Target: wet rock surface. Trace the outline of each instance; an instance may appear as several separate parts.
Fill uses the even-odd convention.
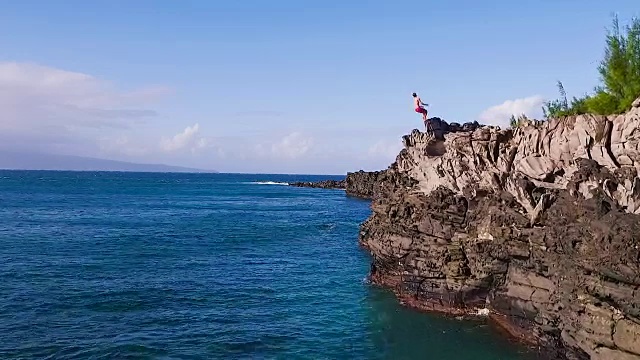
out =
[[[358,171],[359,172],[348,173],[345,180],[346,186],[346,195],[368,199],[372,199],[375,195],[376,192],[379,187],[379,181],[384,172],[385,171],[376,171],[372,172]]]
[[[372,215],[361,227],[360,242],[373,256],[370,277],[373,282],[391,288],[403,303],[422,309],[459,315],[476,313],[481,309],[488,309],[489,317],[526,342],[539,346],[541,359],[640,359],[640,156],[640,103],[625,114],[609,117],[585,115],[528,123],[516,129],[479,126],[445,132],[444,141],[434,131],[428,134],[417,130],[403,137],[404,148],[387,170],[377,173],[371,187]]]
[[[378,186],[378,180],[384,171],[367,172],[362,170],[357,172],[348,173],[344,180],[327,180],[316,182],[301,182],[291,183],[290,186],[317,188],[332,189],[344,189],[347,195],[357,197],[368,199],[372,199]]]
[[[317,182],[298,182],[290,183],[289,186],[302,187],[316,188],[331,189],[345,189],[345,180],[324,180]]]

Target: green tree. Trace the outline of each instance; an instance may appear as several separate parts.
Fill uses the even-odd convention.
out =
[[[518,127],[518,123],[514,115],[512,114],[510,118],[510,126],[511,128],[515,128]]]
[[[593,95],[585,95],[579,98],[574,97],[569,104],[562,82],[558,81],[558,86],[560,98],[546,102],[543,106],[543,111],[545,118],[590,113],[605,115],[622,113],[628,110],[634,100],[640,96],[640,19],[633,18],[630,25],[621,30],[617,16],[614,16],[612,29],[607,34],[604,56],[598,67],[601,84],[595,88]]]
[[[514,114],[511,115],[510,120],[510,127],[512,128],[516,128],[522,126],[525,122],[529,122],[529,118],[525,115],[527,114],[522,113],[516,118]]]
[[[545,118],[558,117],[563,116],[567,114],[569,110],[566,94],[564,87],[561,81],[558,81],[557,84],[558,90],[560,94],[560,98],[550,101],[545,102],[542,110]]]
[[[621,113],[626,111],[631,107],[631,103],[640,95],[640,19],[633,18],[630,25],[625,27],[626,32],[621,32],[617,15],[613,20],[613,26],[607,35],[604,58],[600,63],[598,68],[602,84],[595,89],[595,95],[586,100],[586,108],[591,112],[604,115]]]

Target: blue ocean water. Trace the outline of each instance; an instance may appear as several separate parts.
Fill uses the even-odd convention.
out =
[[[358,225],[369,216],[369,201],[346,197],[342,191],[287,187],[276,183],[321,180],[324,176],[68,172],[0,171],[0,359],[245,359],[528,359],[527,352],[482,323],[459,321],[401,308],[390,293],[365,283],[370,258],[357,244]]]

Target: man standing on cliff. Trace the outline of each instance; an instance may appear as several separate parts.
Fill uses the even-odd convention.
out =
[[[427,116],[428,112],[427,111],[423,106],[428,106],[428,104],[423,103],[420,98],[415,92],[413,93],[412,93],[414,108],[417,113],[421,113],[423,118],[423,122],[425,126],[425,130],[427,127],[427,121],[428,123]]]

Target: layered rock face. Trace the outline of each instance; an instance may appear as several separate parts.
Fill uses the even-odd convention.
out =
[[[513,334],[541,345],[545,358],[570,359],[640,359],[640,146],[640,98],[627,114],[607,117],[584,115],[527,124],[514,130],[486,127],[446,134],[444,142],[416,130],[403,138],[405,147],[388,170],[378,173],[373,195],[372,216],[362,225],[359,242],[372,253],[371,281],[392,288],[403,302],[423,309],[463,314],[489,308],[490,315]]]

